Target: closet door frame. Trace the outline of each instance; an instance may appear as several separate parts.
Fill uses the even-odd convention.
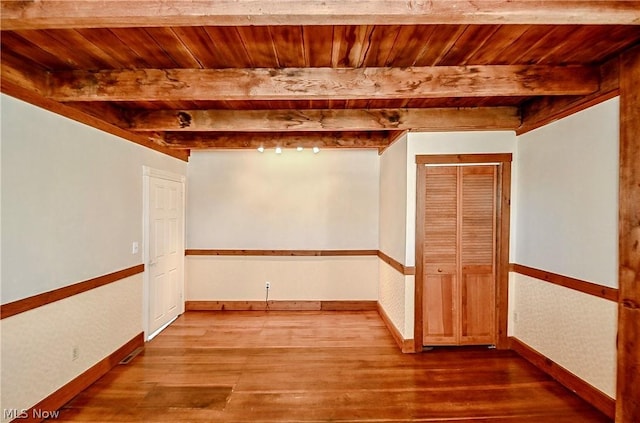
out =
[[[498,167],[497,196],[496,253],[496,296],[495,300],[496,308],[496,348],[501,349],[508,349],[507,323],[508,319],[508,292],[510,217],[511,187],[511,171],[512,153],[500,153],[496,154],[463,154],[441,155],[416,155],[417,173],[416,214],[416,243],[415,247],[416,261],[414,304],[414,335],[415,351],[423,351],[423,301],[424,297],[423,288],[423,258],[425,205],[425,185],[426,165],[466,165],[495,163]]]

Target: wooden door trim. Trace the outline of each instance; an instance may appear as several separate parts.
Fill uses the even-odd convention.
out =
[[[476,164],[499,163],[512,162],[512,153],[498,153],[486,154],[482,154],[455,154],[433,155],[416,155],[416,164],[443,164],[447,165],[464,164]]]
[[[507,331],[508,321],[508,288],[509,284],[510,216],[511,192],[511,156],[509,161],[502,162],[499,166],[498,189],[497,195],[499,199],[497,203],[498,207],[497,214],[497,239],[496,252],[497,256],[496,271],[496,318],[497,342],[496,347],[500,349],[505,349],[509,348],[509,344]]]
[[[423,300],[424,282],[423,278],[424,270],[423,259],[424,233],[424,227],[425,211],[426,189],[424,181],[426,174],[426,167],[419,164],[417,165],[416,196],[416,224],[415,247],[415,253],[416,257],[415,262],[414,295],[414,349],[417,353],[423,350],[423,331],[424,319],[422,307],[423,307]]]
[[[481,164],[496,163],[498,167],[498,179],[497,206],[496,273],[496,328],[497,332],[496,347],[504,350],[509,346],[507,334],[508,310],[509,241],[510,235],[511,172],[512,153],[498,153],[496,154],[458,154],[436,155],[416,155],[417,168],[416,193],[416,221],[415,252],[416,256],[414,298],[414,342],[416,351],[422,351],[424,315],[422,311],[423,295],[423,266],[422,262],[424,239],[424,209],[425,195],[424,179],[427,164],[449,164],[453,165],[466,164]]]

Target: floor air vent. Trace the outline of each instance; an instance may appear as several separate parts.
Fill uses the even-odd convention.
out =
[[[137,355],[143,351],[143,347],[139,347],[132,352],[119,362],[120,365],[125,365],[130,363]]]

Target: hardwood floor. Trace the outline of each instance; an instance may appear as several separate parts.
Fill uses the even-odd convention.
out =
[[[444,421],[451,422],[607,422],[606,417],[511,351],[502,351],[483,348],[434,350],[426,353],[407,355],[401,353],[376,312],[188,312],[144,347],[144,351],[126,365],[120,365],[63,407],[57,421],[129,421],[160,422],[193,421],[222,422],[310,422],[315,421],[370,422]]]

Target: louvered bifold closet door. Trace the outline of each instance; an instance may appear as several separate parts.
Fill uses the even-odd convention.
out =
[[[424,299],[423,304],[423,345],[449,345],[458,343],[459,312],[459,293],[457,277],[458,235],[458,172],[456,167],[426,167],[426,176],[423,266]]]
[[[495,344],[495,317],[496,205],[498,167],[494,165],[473,165],[469,166],[427,166],[424,173],[424,242],[422,246],[423,316],[423,345],[448,345]]]
[[[497,165],[460,167],[461,182],[459,202],[460,216],[460,258],[460,344],[495,344],[495,270],[496,212]]]

